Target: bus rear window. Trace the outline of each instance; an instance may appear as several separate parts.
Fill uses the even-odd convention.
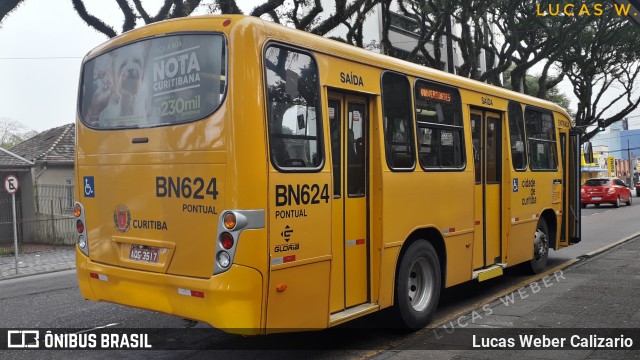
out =
[[[137,128],[183,123],[200,119],[214,112],[223,100],[226,89],[226,43],[222,35],[214,34],[190,34],[153,38],[129,44],[112,50],[88,61],[84,64],[80,97],[80,108],[82,121],[90,127],[100,129]]]

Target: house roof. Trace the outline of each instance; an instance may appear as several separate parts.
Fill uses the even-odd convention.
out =
[[[29,167],[33,165],[32,162],[8,150],[4,149],[0,147],[0,167]]]
[[[16,145],[10,149],[11,152],[33,162],[74,162],[75,124],[72,123],[44,131],[37,135]]]

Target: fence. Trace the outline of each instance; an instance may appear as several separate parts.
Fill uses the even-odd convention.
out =
[[[73,245],[74,241],[73,235],[75,222],[73,215],[73,187],[62,185],[37,185],[33,194],[33,198],[29,199],[23,197],[22,201],[16,201],[18,206],[18,244]],[[3,215],[0,219],[0,240],[0,244],[13,244],[13,231],[7,227],[11,225],[11,215],[8,217]],[[7,205],[4,201],[0,201],[0,209],[4,215],[6,209],[10,209],[10,199]],[[11,234],[10,240],[6,234]]]

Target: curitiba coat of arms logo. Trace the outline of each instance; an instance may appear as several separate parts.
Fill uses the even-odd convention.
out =
[[[129,209],[124,205],[120,204],[114,209],[113,216],[115,227],[119,232],[127,232],[130,228],[131,219],[131,215]]]

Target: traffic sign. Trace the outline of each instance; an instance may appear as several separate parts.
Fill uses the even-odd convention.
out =
[[[17,177],[13,175],[10,175],[6,177],[4,182],[4,186],[6,190],[9,194],[14,194],[18,191],[19,185]]]

